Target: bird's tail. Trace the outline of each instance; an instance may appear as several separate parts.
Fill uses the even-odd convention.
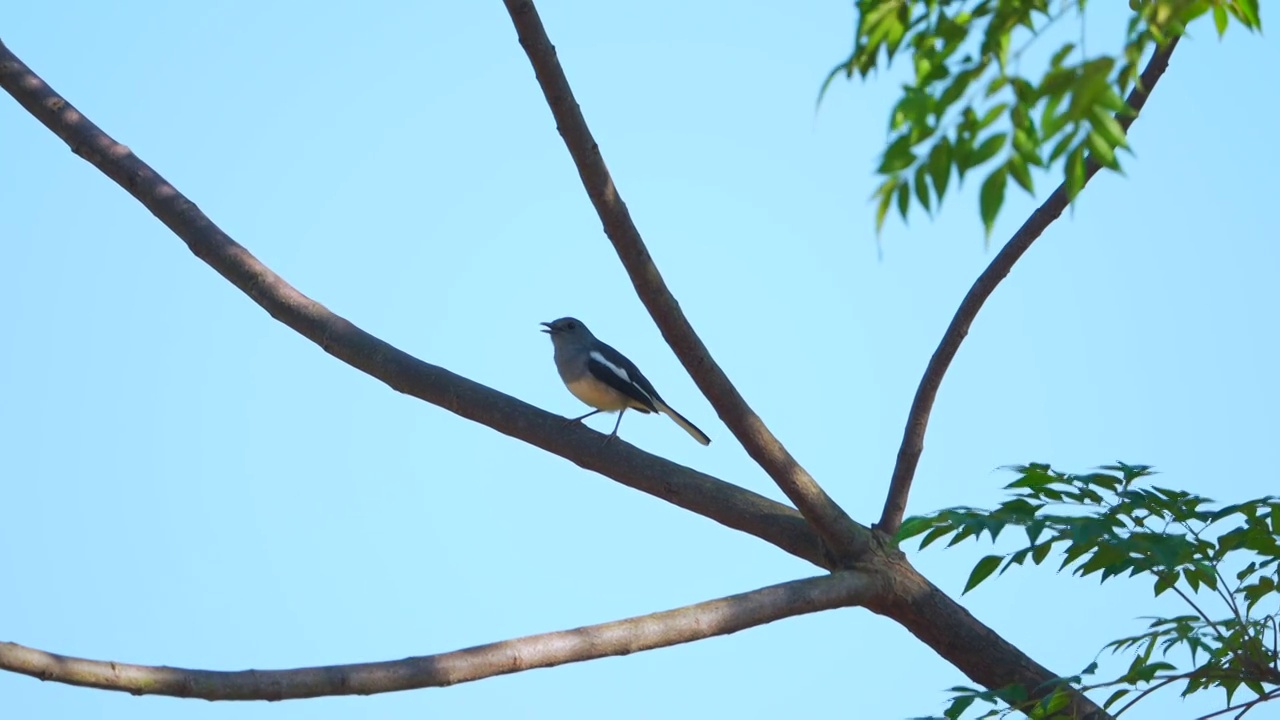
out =
[[[693,424],[669,406],[660,401],[656,403],[657,409],[667,415],[697,441],[704,446],[709,445],[710,441],[709,437]]]

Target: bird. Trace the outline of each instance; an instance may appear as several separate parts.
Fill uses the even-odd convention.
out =
[[[541,323],[544,332],[549,334],[554,348],[554,360],[561,379],[576,398],[595,409],[591,412],[570,420],[566,424],[579,422],[600,412],[619,412],[613,431],[605,438],[605,444],[617,436],[622,416],[628,408],[645,414],[664,413],[702,445],[709,445],[710,439],[706,434],[664,402],[652,385],[632,362],[612,347],[596,338],[583,322],[573,317],[564,317],[553,321]]]

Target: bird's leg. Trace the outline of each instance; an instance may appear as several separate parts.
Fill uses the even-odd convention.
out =
[[[563,424],[563,428],[574,423],[580,422],[585,419],[603,411],[597,409],[579,417],[566,420]]]
[[[603,444],[607,444],[611,440],[617,437],[618,431],[622,417],[626,410],[624,407],[623,409],[619,411],[618,417],[613,430],[605,439]]]

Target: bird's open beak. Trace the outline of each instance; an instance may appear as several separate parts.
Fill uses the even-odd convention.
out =
[[[543,322],[544,323],[539,323],[545,327],[541,331],[548,334],[553,333],[552,325],[551,323]]]

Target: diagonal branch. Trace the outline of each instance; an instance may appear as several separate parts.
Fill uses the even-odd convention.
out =
[[[133,665],[61,656],[11,643],[0,643],[0,668],[45,680],[99,689],[210,700],[281,700],[343,695],[363,695],[451,685],[501,675],[659,648],[732,633],[788,617],[862,604],[877,591],[876,583],[869,574],[847,571],[794,581],[663,612],[571,630],[529,636],[446,653],[383,662],[269,671],[250,670],[230,672]]]
[[[86,118],[25,65],[0,40],[0,86],[80,155],[136,198],[190,247],[191,251],[246,294],[271,315],[344,362],[401,392],[421,399],[567,459],[584,468],[764,540],[825,568],[817,538],[796,511],[772,500],[617,441],[601,447],[598,434],[582,426],[565,428],[562,418],[416,358],[366,332],[295,289],[225,233],[153,169]]]
[[[870,534],[846,514],[799,464],[748,405],[699,338],[666,285],[629,214],[583,116],[532,0],[503,0],[529,58],[562,137],[572,157],[587,192],[639,296],[673,351],[747,453],[762,467],[815,528],[837,558],[852,559],[863,554]]]
[[[964,608],[917,572],[897,549],[885,558],[884,570],[891,579],[888,592],[877,596],[867,603],[868,610],[891,618],[975,682],[992,691],[1018,685],[1030,700],[1043,700],[1061,685],[1061,675],[1052,672],[975,618]],[[1079,689],[1065,687],[1069,705],[1057,717],[1097,720],[1110,720],[1110,716]]]
[[[1024,223],[1002,248],[975,282],[961,303],[927,366],[912,403],[881,518],[875,527],[891,536],[898,531],[904,516],[908,497],[924,444],[924,438],[930,414],[943,378],[977,314],[998,285],[1035,240],[1059,217],[1069,204],[1065,183],[1060,185]],[[1115,117],[1127,131],[1147,100],[1150,93],[1167,68],[1170,57],[1178,42],[1176,35],[1165,47],[1158,48],[1142,72],[1140,81],[1125,101],[1134,113]],[[1101,167],[1090,158],[1087,164],[1084,181],[1086,185]]]

